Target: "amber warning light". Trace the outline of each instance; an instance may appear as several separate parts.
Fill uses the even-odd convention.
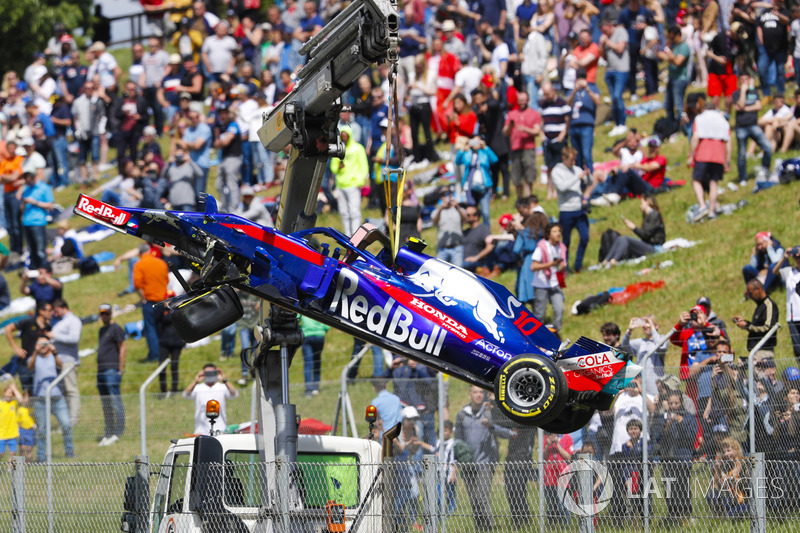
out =
[[[373,405],[369,405],[366,409],[365,421],[370,424],[374,424],[377,420],[377,408]]]
[[[211,420],[216,420],[219,416],[220,406],[217,400],[212,399],[207,402],[206,407],[206,416]]]

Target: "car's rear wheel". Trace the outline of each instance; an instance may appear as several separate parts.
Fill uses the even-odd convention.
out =
[[[494,389],[498,406],[508,418],[527,426],[540,426],[554,420],[560,413],[567,402],[568,392],[566,377],[553,361],[544,356],[527,354],[518,356],[508,361],[502,366],[495,379]]]
[[[574,404],[564,408],[560,414],[553,420],[540,426],[543,430],[551,433],[562,434],[570,433],[582,428],[587,424],[595,413],[595,409],[578,404]]]

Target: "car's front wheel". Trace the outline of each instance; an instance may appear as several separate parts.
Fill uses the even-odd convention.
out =
[[[544,356],[524,354],[516,357],[508,361],[502,366],[495,379],[494,387],[497,404],[507,417],[522,424],[530,426],[541,426],[555,419],[562,411],[567,401],[568,393],[566,378],[561,370],[557,368],[553,361]]]

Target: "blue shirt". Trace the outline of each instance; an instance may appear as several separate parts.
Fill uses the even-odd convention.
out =
[[[522,21],[530,21],[536,12],[538,4],[536,3],[532,3],[527,6],[523,3],[517,7],[516,14],[517,18]]]
[[[65,119],[72,120],[72,115],[69,104],[63,104],[54,106],[50,117],[54,117],[58,119]],[[53,123],[54,131],[56,137],[62,137],[66,136],[67,131],[68,127],[64,126],[57,125]]]
[[[634,12],[630,8],[626,8],[621,11],[618,19],[618,23],[624,26],[628,30],[629,36],[629,46],[636,47],[638,48],[641,41],[644,30],[636,30],[635,25],[638,17],[642,17],[641,20],[643,22],[648,14],[652,14],[649,10],[642,6],[638,11]]]
[[[211,167],[210,152],[212,141],[212,133],[210,127],[205,123],[201,121],[196,128],[189,127],[184,131],[183,138],[184,142],[196,142],[197,140],[204,139],[205,143],[200,149],[190,151],[190,159],[203,169],[207,169]]]
[[[55,126],[50,117],[50,116],[44,113],[40,113],[36,116],[35,121],[41,122],[46,137],[50,138],[55,137],[56,133]]]
[[[698,392],[698,398],[705,398],[711,396],[711,380],[713,368],[713,365],[706,365],[697,378]],[[715,352],[707,351],[702,351],[694,354],[694,364],[700,363],[715,355]]]
[[[423,45],[416,40],[408,36],[408,34],[425,37],[425,31],[423,26],[418,24],[414,24],[413,21],[407,21],[403,17],[399,29],[399,34],[402,36],[399,47],[399,57],[402,58],[410,56],[414,56],[425,50]]]
[[[373,108],[371,119],[371,137],[373,150],[377,150],[383,141],[382,136],[382,128],[379,127],[382,120],[388,118],[388,106],[384,103],[380,108]]]
[[[28,287],[31,295],[37,303],[41,302],[52,303],[56,299],[62,297],[62,290],[55,288],[49,284],[45,283],[41,283],[38,281],[33,281]]]
[[[375,406],[383,422],[384,431],[387,431],[402,421],[402,404],[399,397],[384,389],[379,393],[377,397],[372,400],[371,404]]]
[[[483,18],[487,19],[494,28],[498,28],[500,23],[501,12],[506,10],[506,4],[504,0],[481,0]]]
[[[301,19],[300,24],[302,31],[307,32],[312,32],[316,26],[324,27],[325,23],[319,15],[315,15],[315,16],[308,18]]]
[[[570,127],[577,126],[593,126],[595,123],[596,106],[589,93],[589,91],[599,94],[598,89],[590,84],[585,88],[578,91],[573,101],[572,111],[571,116]]]
[[[53,190],[48,184],[39,182],[34,185],[25,187],[22,194],[22,198],[26,198],[30,197],[39,202],[50,203],[54,202]],[[30,204],[25,204],[25,208],[22,219],[23,226],[47,226],[46,211],[40,207]]]

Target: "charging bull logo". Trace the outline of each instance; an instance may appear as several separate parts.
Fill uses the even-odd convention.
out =
[[[99,219],[112,225],[117,226],[121,226],[127,223],[130,217],[130,214],[122,210],[87,196],[81,195],[75,209],[93,218]]]
[[[497,314],[507,318],[513,318],[515,312],[501,308],[496,299],[474,274],[435,258],[431,258],[425,261],[415,274],[410,275],[407,279],[426,292],[417,296],[434,296],[443,304],[449,306],[461,304],[472,308],[474,316],[498,342],[504,342],[504,335],[500,330],[496,321]],[[522,304],[510,296],[508,307],[518,307]]]

